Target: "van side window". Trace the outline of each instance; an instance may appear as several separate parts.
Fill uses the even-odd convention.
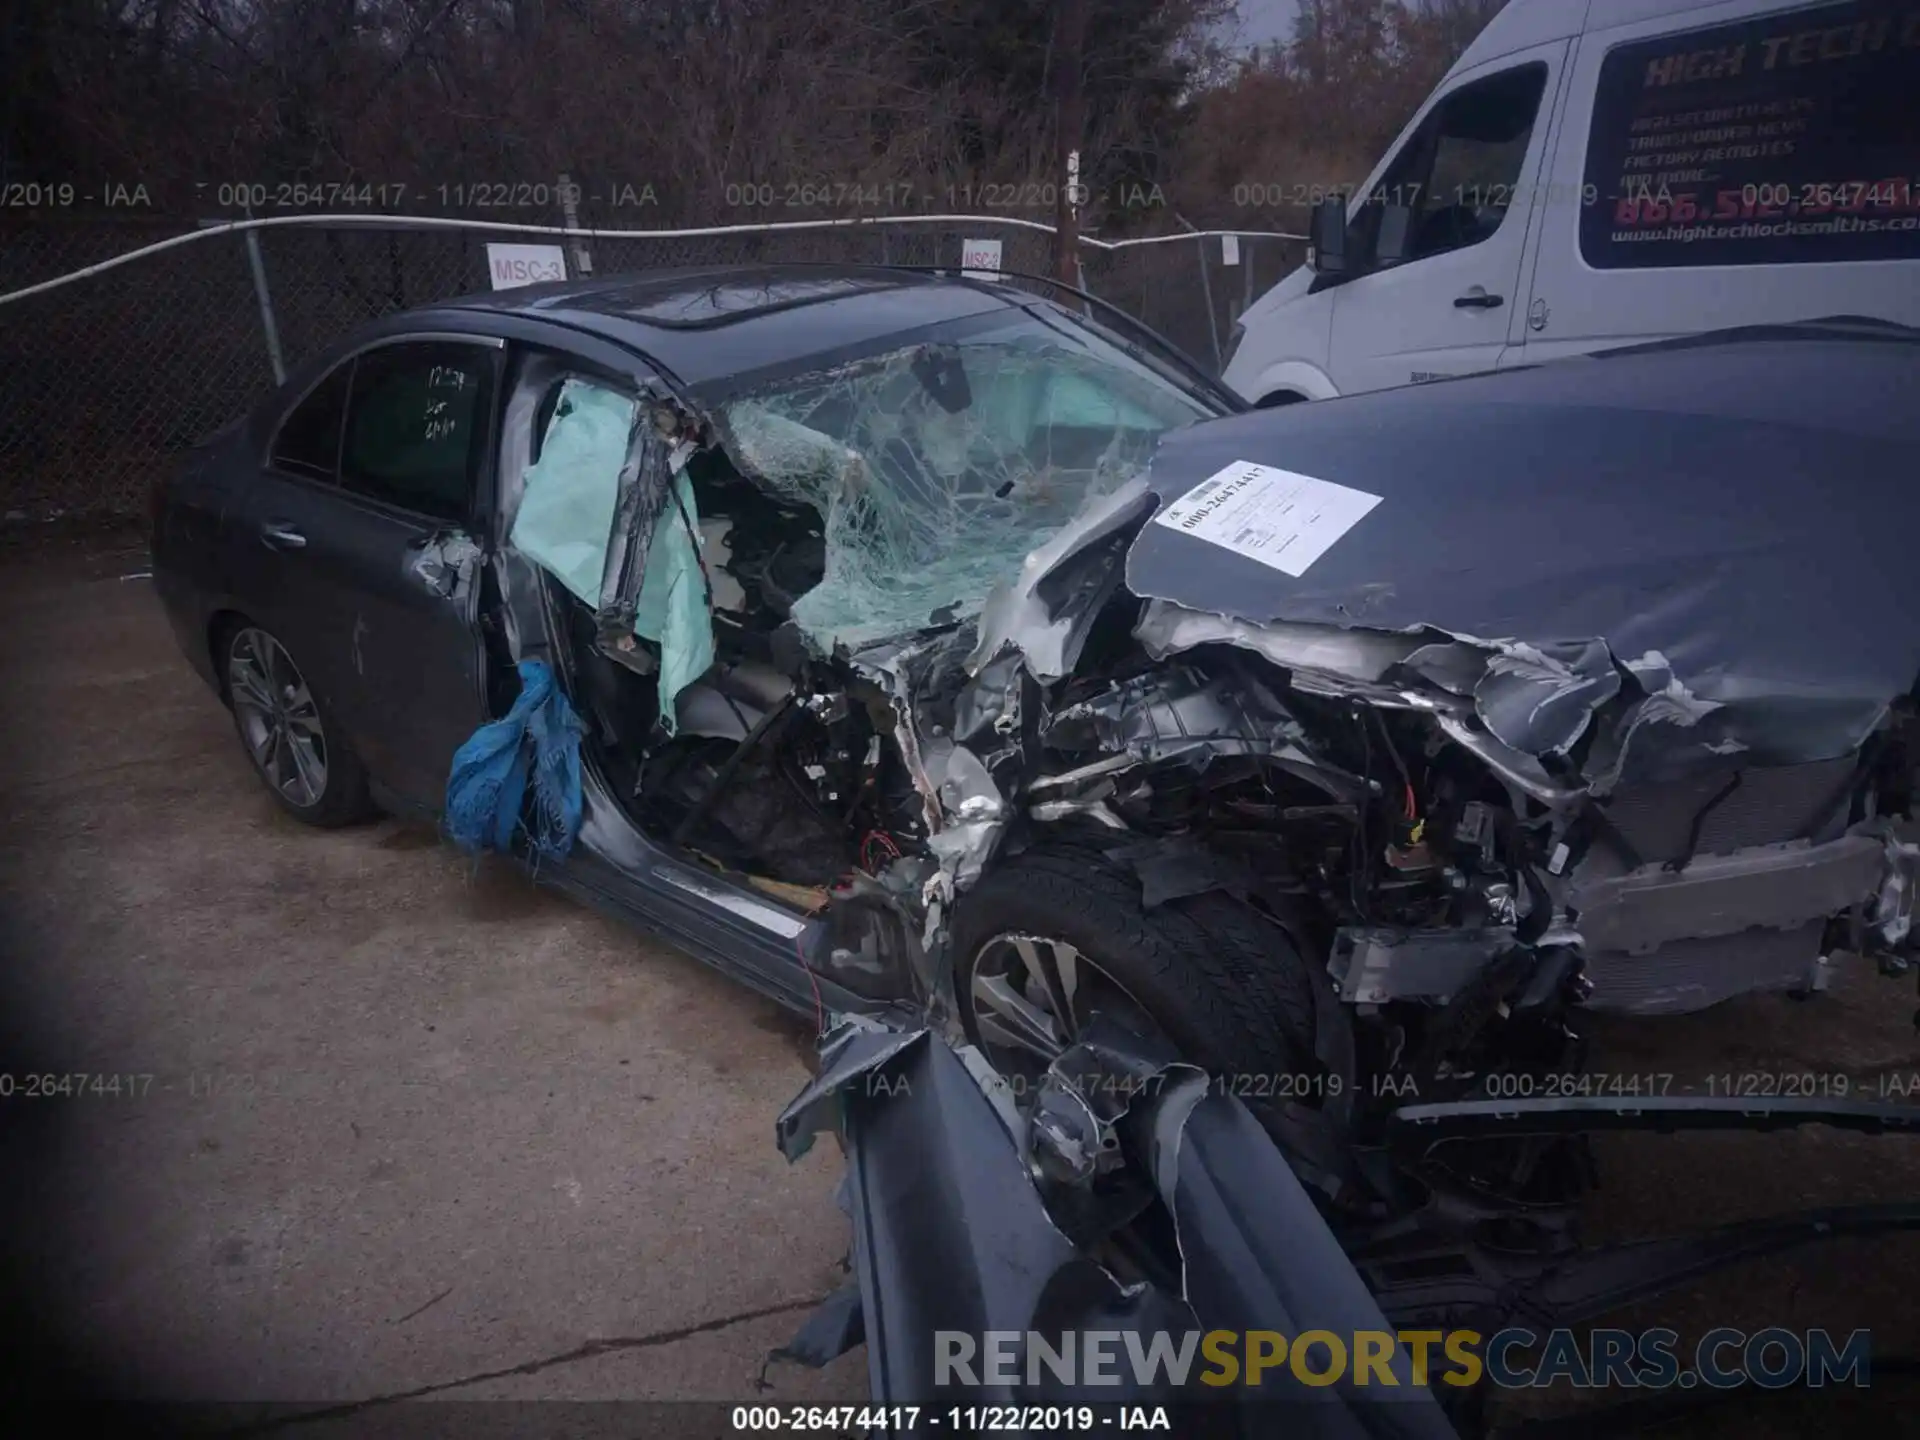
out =
[[[1920,258],[1920,13],[1893,0],[1849,1],[1620,44],[1606,53],[1599,69],[1583,177],[1597,201],[1581,211],[1579,242],[1582,259],[1596,269],[1821,263]]]
[[[1372,253],[1383,205],[1407,206],[1412,212],[1405,262],[1411,262],[1481,243],[1498,231],[1516,195],[1516,187],[1544,92],[1548,67],[1534,61],[1462,86],[1439,102],[1389,166],[1373,196],[1355,220],[1363,253]]]

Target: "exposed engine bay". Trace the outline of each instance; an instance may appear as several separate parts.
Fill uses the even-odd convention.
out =
[[[968,677],[964,661],[979,642],[972,626],[846,664],[841,688],[817,688],[833,669],[813,661],[740,742],[686,735],[650,753],[637,787],[644,824],[745,873],[822,891],[820,905],[904,904],[919,921],[938,916],[1002,849],[1065,843],[1103,854],[1137,876],[1146,908],[1214,890],[1283,921],[1329,974],[1335,995],[1380,1029],[1379,1067],[1404,1066],[1430,1094],[1435,1077],[1480,1075],[1508,1064],[1578,1065],[1565,1015],[1581,1005],[1647,1014],[1692,1010],[1751,990],[1819,991],[1836,953],[1878,956],[1897,965],[1911,948],[1913,717],[1891,718],[1877,755],[1735,770],[1704,780],[1554,806],[1510,782],[1426,711],[1315,692],[1290,672],[1231,644],[1205,643],[1160,664],[1135,653],[1044,685],[1003,659]],[[889,998],[910,992],[911,975],[885,962],[886,943],[866,935],[843,954],[843,984]],[[914,717],[913,742],[902,745],[900,709]]]

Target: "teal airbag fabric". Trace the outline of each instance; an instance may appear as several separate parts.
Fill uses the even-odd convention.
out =
[[[522,497],[509,539],[515,548],[553,575],[574,595],[597,609],[618,492],[619,475],[627,451],[635,407],[632,399],[582,381],[566,381],[546,433],[538,462],[526,470]]]
[[[713,666],[714,656],[711,614],[705,580],[695,542],[699,523],[693,491],[684,471],[675,472],[673,493],[657,520],[648,554],[635,616],[635,634],[660,644],[661,664],[658,685],[660,722],[669,735],[677,730],[677,695]]]

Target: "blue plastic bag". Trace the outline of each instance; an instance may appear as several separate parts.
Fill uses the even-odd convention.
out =
[[[535,858],[557,860],[569,854],[581,824],[580,722],[544,661],[524,660],[518,664],[522,690],[507,716],[482,726],[454,754],[447,792],[444,824],[450,839],[469,853],[488,848],[511,854],[516,834],[523,831]]]

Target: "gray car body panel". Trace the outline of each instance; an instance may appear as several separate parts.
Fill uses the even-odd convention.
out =
[[[1127,557],[1126,582],[1136,594],[1262,626],[1269,622],[1426,637],[1437,643],[1399,663],[1445,690],[1467,679],[1479,721],[1503,743],[1537,757],[1566,754],[1598,720],[1587,777],[1621,764],[1652,779],[1705,767],[1822,759],[1852,750],[1920,676],[1920,569],[1910,559],[1920,524],[1920,342],[1815,332],[1597,358],[1242,416],[1166,436],[1147,479],[1162,508],[1234,460],[1272,465],[1383,497],[1374,509],[1297,579],[1161,524],[1142,528]],[[1465,668],[1450,639],[1480,653]]]
[[[848,1156],[842,1202],[853,1224],[852,1263],[860,1319],[857,1332],[845,1325],[847,1298],[836,1302],[780,1355],[818,1366],[858,1339],[867,1345],[871,1397],[886,1406],[1214,1403],[1210,1408],[1248,1407],[1245,1433],[1271,1433],[1273,1424],[1312,1440],[1451,1440],[1456,1432],[1399,1347],[1389,1360],[1395,1384],[1308,1386],[1283,1367],[1224,1396],[1199,1384],[1197,1360],[1185,1386],[1141,1384],[1122,1363],[1114,1384],[1068,1384],[1022,1354],[1017,1385],[989,1383],[976,1356],[973,1384],[936,1363],[936,1334],[1032,1333],[1056,1338],[1108,1331],[1117,1354],[1162,1335],[1219,1330],[1387,1332],[1391,1326],[1285,1158],[1246,1106],[1193,1071],[1132,1057],[1165,1083],[1140,1092],[1141,1164],[1174,1220],[1184,1267],[1172,1285],[1120,1281],[1056,1224],[1032,1179],[1033,1134],[994,1095],[993,1077],[975,1051],[957,1049],[931,1030],[905,1031],[852,1022],[824,1042],[819,1076],[787,1107],[775,1128],[783,1150],[797,1160],[823,1129],[840,1133]]]

